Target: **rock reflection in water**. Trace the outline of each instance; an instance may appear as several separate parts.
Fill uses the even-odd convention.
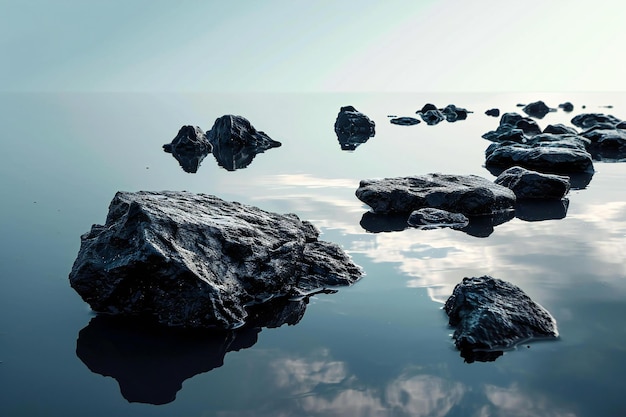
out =
[[[174,401],[184,381],[198,374],[208,372],[223,365],[226,353],[252,347],[256,342],[263,327],[269,328],[297,324],[304,314],[309,299],[292,300],[278,298],[249,308],[249,321],[246,326],[233,330],[203,329],[184,329],[159,326],[144,319],[98,315],[91,320],[88,325],[79,332],[76,350],[77,357],[93,372],[116,379],[123,397],[130,402],[165,404]]]

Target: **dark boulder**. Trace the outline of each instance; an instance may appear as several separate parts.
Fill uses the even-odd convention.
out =
[[[482,277],[464,278],[462,282],[456,285],[452,294],[445,303],[444,309],[449,318],[449,325],[455,327],[453,337],[456,347],[462,352],[497,351],[513,347],[519,343],[538,338],[558,338],[558,332],[556,322],[549,312],[531,299],[518,287],[505,281],[487,276]]]
[[[420,176],[390,178],[371,180],[362,180],[356,192],[356,196],[362,201],[370,206],[375,213],[409,213],[422,208],[436,208],[466,215],[487,215],[512,208],[516,199],[514,193],[510,190],[484,178],[474,175],[457,175],[434,173]]]
[[[485,114],[489,116],[495,117],[499,117],[500,115],[500,110],[497,108],[493,108],[485,111]]]
[[[525,113],[531,117],[538,118],[540,119],[553,110],[544,103],[544,102],[540,100],[526,105],[522,109]]]
[[[447,122],[454,122],[467,119],[468,113],[472,113],[464,108],[460,108],[453,104],[449,104],[444,108],[440,110],[445,117]]]
[[[559,123],[560,124],[550,124],[544,128],[544,129],[542,133],[547,133],[560,135],[561,134],[569,134],[574,135],[579,134],[577,130],[573,128]]]
[[[246,322],[248,315],[246,307],[279,296],[295,296],[310,293],[321,288],[353,284],[361,275],[361,271],[337,245],[318,240],[319,232],[311,223],[301,220],[294,214],[281,215],[234,202],[227,202],[214,196],[184,192],[118,192],[110,205],[105,225],[93,225],[91,231],[81,236],[81,246],[69,277],[71,285],[96,312],[124,315],[148,315],[160,323],[172,326],[234,328]]]
[[[334,129],[342,150],[354,150],[360,145],[368,141],[370,137],[375,137],[375,123],[362,113],[358,111],[352,106],[343,106],[340,110],[335,122]]]
[[[605,123],[609,125],[614,127],[620,124],[622,121],[611,115],[607,115],[599,113],[584,113],[574,117],[571,121],[572,124],[582,129],[587,129],[591,127],[601,123]]]
[[[504,168],[519,166],[536,171],[548,173],[561,173],[594,172],[592,157],[588,152],[574,141],[566,141],[560,143],[556,141],[550,142],[536,142],[531,145],[508,142],[502,143],[495,143],[489,146],[486,151],[486,167],[492,166]]]
[[[523,199],[554,199],[559,200],[563,198],[569,190],[570,186],[569,177],[542,173],[525,169],[519,166],[515,166],[508,169],[498,176],[494,182],[510,189],[514,192],[518,200]]]
[[[407,222],[408,222],[409,226],[422,228],[423,229],[430,229],[448,227],[455,229],[461,229],[469,224],[469,219],[464,215],[460,213],[454,213],[444,210],[433,208],[424,208],[413,211],[410,215]]]
[[[446,119],[444,115],[440,110],[436,109],[432,110],[429,110],[425,112],[420,114],[421,117],[424,122],[429,125],[436,125],[442,121]]]
[[[434,110],[438,110],[437,106],[431,103],[426,103],[421,109],[416,112],[417,113],[425,113],[428,111]]]
[[[164,151],[172,154],[179,163],[185,172],[193,173],[197,172],[200,164],[205,157],[212,151],[212,147],[201,128],[188,125],[181,127],[178,133],[171,143],[163,145]]]
[[[593,129],[593,128],[581,133],[582,136],[590,140],[592,145],[597,148],[618,149],[622,149],[626,150],[626,130],[620,129]]]
[[[533,119],[519,115],[518,113],[504,113],[501,118],[497,129],[483,134],[482,137],[491,141],[500,142],[508,140],[509,136],[512,135],[515,130],[519,130],[527,137],[533,136],[542,132],[541,128],[538,125]],[[520,134],[516,133],[514,134],[518,135]]]
[[[218,164],[227,170],[230,171],[247,167],[258,153],[261,153],[269,149],[281,146],[281,143],[272,139],[264,132],[256,130],[246,118],[240,116],[230,115],[224,115],[216,120],[212,128],[206,135],[207,139],[212,146],[212,152]]]
[[[390,119],[390,123],[398,125],[402,125],[406,126],[415,125],[420,123],[422,122],[418,119],[411,117],[401,117],[397,118],[394,118]]]
[[[570,102],[565,102],[558,105],[558,107],[562,109],[562,110],[566,112],[570,112],[574,110],[574,107],[572,103]]]

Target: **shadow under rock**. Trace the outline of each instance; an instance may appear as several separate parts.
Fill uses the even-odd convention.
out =
[[[361,219],[360,224],[363,229],[371,233],[390,232],[395,232],[402,231],[410,227],[407,222],[409,214],[400,214],[396,213],[392,214],[379,214],[369,211],[364,213]],[[476,216],[468,217],[469,221],[468,225],[462,228],[454,228],[454,230],[458,230],[475,237],[487,237],[493,233],[495,227],[508,221],[514,218],[515,214],[513,210],[506,210],[492,215]]]
[[[117,379],[122,395],[127,401],[159,405],[173,402],[184,381],[198,374],[223,366],[226,353],[252,347],[257,341],[263,326],[269,328],[297,324],[303,317],[309,297],[297,300],[290,300],[286,298],[277,298],[249,308],[249,320],[246,326],[232,330],[206,329],[186,329],[161,326],[146,318],[97,315],[78,334],[76,355],[92,372]]]

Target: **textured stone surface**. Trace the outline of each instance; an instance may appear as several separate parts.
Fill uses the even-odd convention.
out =
[[[582,129],[587,129],[593,126],[601,123],[605,123],[614,127],[620,124],[621,120],[611,115],[607,115],[600,113],[583,113],[572,118],[571,123],[576,126]]]
[[[539,100],[539,101],[534,102],[524,106],[522,110],[529,116],[541,119],[553,109],[549,108],[543,101]]]
[[[548,141],[536,142],[529,145],[509,142],[501,143],[494,143],[486,149],[486,166],[495,166],[505,168],[516,166],[547,173],[561,173],[594,172],[592,157],[577,141],[566,140],[561,142],[555,141]]]
[[[172,154],[179,163],[183,170],[191,173],[195,173],[203,159],[211,152],[212,147],[201,128],[188,125],[181,127],[178,133],[171,143],[163,145],[164,151]]]
[[[358,111],[352,106],[343,106],[340,110],[335,122],[334,129],[341,147],[344,150],[354,150],[360,145],[368,141],[370,137],[375,137],[375,123],[364,114]]]
[[[96,225],[81,237],[81,246],[69,277],[71,285],[95,311],[113,314],[130,315],[138,314],[153,316],[159,322],[170,326],[231,328],[243,324],[247,318],[246,306],[262,302],[277,296],[295,296],[313,292],[321,288],[351,284],[361,277],[361,271],[337,245],[317,240],[319,233],[314,226],[292,214],[282,215],[234,202],[227,202],[214,196],[181,192],[119,192],[111,202],[105,225]]]
[[[509,136],[516,130],[519,131],[528,137],[541,133],[541,129],[535,121],[528,117],[524,117],[517,113],[509,112],[502,115],[497,129],[483,134],[482,137],[491,141],[500,142],[510,140]]]
[[[433,109],[435,110],[429,110],[420,114],[420,116],[425,123],[432,126],[432,125],[436,125],[442,121],[445,120],[445,116],[442,112],[437,109]]]
[[[468,215],[479,215],[490,214],[513,207],[516,199],[514,193],[510,190],[481,177],[473,175],[458,175],[434,173],[420,176],[362,180],[356,192],[356,196],[362,201],[370,206],[375,213],[410,213],[418,209],[430,207]]]
[[[516,165],[506,170],[496,178],[495,183],[506,187],[512,190],[518,199],[555,199],[560,200],[566,195],[570,188],[570,182],[568,177],[550,174],[546,174],[525,169]]]
[[[408,225],[415,227],[419,227],[424,229],[428,229],[444,227],[448,227],[456,229],[460,229],[468,225],[469,219],[464,215],[460,213],[454,213],[444,210],[432,208],[423,208],[412,212],[408,219]]]
[[[453,336],[456,347],[461,351],[488,350],[498,350],[512,347],[519,343],[534,338],[554,338],[558,337],[556,322],[549,312],[532,300],[518,287],[505,281],[488,276],[464,278],[462,282],[456,285],[452,294],[445,303],[444,309],[449,318],[449,324],[455,328]]]
[[[269,149],[281,146],[281,143],[272,139],[263,131],[259,131],[244,117],[232,115],[224,115],[216,120],[210,131],[206,135],[207,139],[212,146],[212,151],[215,158],[219,165],[230,171],[247,167],[258,153],[261,153]]]

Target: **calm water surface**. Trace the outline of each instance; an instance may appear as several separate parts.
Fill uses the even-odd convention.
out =
[[[516,105],[542,99],[552,107],[569,100],[576,106],[572,114],[559,110],[538,121],[542,128],[551,123],[567,123],[579,112],[602,112],[626,119],[626,97],[617,94],[449,95],[388,94],[332,95],[250,95],[0,94],[3,160],[0,165],[2,202],[0,211],[0,416],[346,416],[625,416],[623,376],[626,372],[626,192],[626,163],[595,162],[596,173],[585,188],[571,191],[566,216],[553,216],[544,207],[482,232],[485,238],[454,230],[405,230],[393,224],[371,223],[365,206],[353,195],[361,179],[439,172],[495,177],[484,167],[484,151],[489,144],[481,135],[497,126],[499,119],[483,115],[488,108],[521,112]],[[319,226],[323,239],[339,243],[367,273],[355,286],[312,297],[298,325],[224,333],[165,332],[97,317],[70,287],[67,276],[78,251],[81,234],[104,222],[109,203],[117,190],[185,190],[212,194],[278,212],[293,212]],[[559,340],[522,345],[491,362],[465,363],[453,346],[442,304],[462,277],[490,274],[518,285],[555,316],[561,336]],[[183,124],[197,125],[207,131],[222,114],[240,114],[284,146],[259,154],[247,168],[229,172],[219,166],[210,154],[195,174],[184,173],[172,156],[161,151]],[[352,105],[376,121],[376,136],[353,151],[342,151],[332,128],[340,106]],[[428,101],[442,107],[451,103],[474,111],[467,120],[436,125],[391,126],[388,115],[411,116]]]

